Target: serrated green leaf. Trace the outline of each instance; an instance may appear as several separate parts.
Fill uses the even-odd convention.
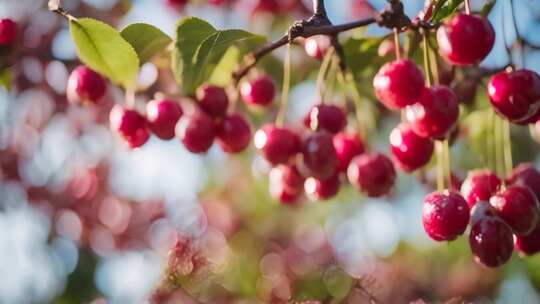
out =
[[[128,26],[121,31],[121,36],[131,44],[138,56],[141,65],[151,59],[155,55],[166,48],[172,41],[172,39],[160,30],[152,25],[143,23],[136,23]]]
[[[12,82],[13,76],[11,71],[9,68],[5,68],[1,70],[0,71],[0,86],[4,88],[6,91],[10,91],[12,86]]]
[[[89,18],[82,18],[70,21],[70,28],[72,36],[77,48],[77,52],[81,61],[90,67],[108,78],[113,82],[123,86],[126,89],[134,86],[136,81],[139,67],[139,59],[133,47],[112,27],[100,21]]]
[[[464,1],[465,0],[447,0],[445,1],[440,1],[435,8],[433,15],[432,21],[434,22],[438,22],[453,14],[459,7]]]

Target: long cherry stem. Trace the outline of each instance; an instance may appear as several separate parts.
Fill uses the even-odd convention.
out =
[[[393,31],[394,42],[395,50],[395,55],[397,60],[400,60],[401,58],[401,50],[399,36],[399,30],[396,28],[394,28]]]
[[[289,43],[287,46],[285,59],[284,64],[284,73],[282,91],[281,102],[277,117],[276,118],[276,126],[281,127],[284,125],[286,109],[288,105],[289,94],[290,88],[291,64],[291,46]]]

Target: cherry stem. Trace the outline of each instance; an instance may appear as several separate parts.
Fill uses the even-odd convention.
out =
[[[64,17],[70,21],[76,21],[77,19],[64,9],[60,4],[60,0],[49,0],[48,4],[48,8],[49,10],[58,14]]]
[[[397,60],[400,60],[401,58],[401,54],[399,36],[399,32],[398,28],[394,28],[393,31],[394,40],[395,50],[395,55]]]
[[[470,2],[469,0],[465,0],[465,11],[467,15],[470,15],[471,13]]]
[[[132,88],[128,88],[125,92],[125,102],[126,106],[128,109],[132,109],[135,107],[136,99],[136,94],[134,89]]]
[[[444,160],[443,159],[444,165],[444,175],[446,178],[447,186],[449,189],[452,188],[451,166],[451,161],[449,144],[449,140],[445,139],[443,142]]]
[[[502,127],[501,120],[497,115],[493,114],[493,125],[494,133],[495,149],[496,171],[499,176],[504,179],[505,174],[504,161],[504,155],[503,150],[504,150],[501,131],[502,131]]]
[[[325,55],[321,64],[318,74],[317,78],[316,87],[318,93],[322,103],[323,102],[324,102],[323,98],[324,94],[324,80],[326,75],[328,71],[329,66],[332,60],[334,52],[334,49],[330,49]]]
[[[337,76],[342,78],[349,88],[352,93],[352,96],[354,104],[354,110],[357,122],[357,126],[359,134],[364,140],[368,140],[368,131],[362,116],[362,108],[364,108],[364,105],[362,101],[362,97],[355,82],[353,75],[348,72],[341,71]]]
[[[333,99],[335,86],[337,75],[339,60],[337,56],[332,56],[332,59],[328,70],[327,77],[328,86],[323,97],[323,103],[324,101],[325,100],[329,100]]]
[[[445,189],[444,166],[444,149],[442,141],[437,140],[435,143],[436,148],[437,168],[436,172],[437,178],[437,191],[442,191]]]
[[[285,59],[284,64],[284,71],[282,91],[281,101],[280,108],[277,115],[276,120],[276,125],[281,128],[284,124],[286,110],[288,102],[290,86],[291,66],[291,46],[289,43],[287,46]]]
[[[433,83],[433,80],[431,68],[429,51],[428,38],[428,33],[424,31],[423,34],[423,54],[424,68],[426,76],[426,82],[428,87],[431,87]]]
[[[513,168],[512,148],[511,145],[511,133],[510,124],[508,120],[504,120],[502,121],[503,127],[503,134],[504,154],[505,170],[507,175],[510,173]]]

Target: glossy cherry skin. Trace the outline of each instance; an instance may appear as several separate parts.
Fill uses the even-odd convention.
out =
[[[310,200],[315,201],[327,200],[335,196],[339,191],[340,185],[340,181],[339,176],[336,174],[331,177],[323,180],[322,180],[311,177],[306,179],[304,185],[304,189],[307,196]]]
[[[309,37],[305,40],[304,47],[306,54],[311,57],[319,60],[323,59],[328,50],[331,48],[331,40],[329,36],[323,35],[318,35]]]
[[[275,97],[276,91],[274,83],[271,78],[266,75],[262,75],[250,81],[242,82],[240,89],[241,98],[249,105],[257,106],[266,107],[271,105]]]
[[[540,252],[540,223],[537,223],[536,227],[528,235],[524,236],[516,236],[515,243],[515,249],[523,255],[532,255]]]
[[[483,60],[489,53],[493,47],[495,40],[495,33],[493,28],[489,21],[485,18],[477,15],[457,14],[437,30],[437,38],[440,54],[450,63],[456,65],[469,65],[476,64]]]
[[[347,171],[347,176],[350,183],[355,187],[370,197],[379,197],[386,194],[391,190],[395,183],[396,176],[396,172],[391,160],[383,154],[379,153],[365,153],[352,159]]]
[[[432,156],[434,148],[434,144],[431,139],[419,136],[415,133],[414,133],[409,124],[405,123],[401,123],[395,128],[393,130],[390,135],[390,139],[391,151],[394,159],[400,168],[407,172],[411,172],[423,166],[429,162]]]
[[[508,185],[516,185],[525,186],[529,188],[535,195],[537,199],[540,203],[540,172],[530,164],[524,163],[514,168],[507,180]]]
[[[251,129],[250,125],[244,116],[240,114],[236,113],[228,116],[224,119],[218,128],[217,135],[218,143],[226,153],[238,153],[244,150],[249,146],[251,139]]]
[[[424,87],[424,77],[421,71],[413,61],[406,59],[402,59],[387,63],[380,68],[373,81],[376,97],[388,108],[394,110],[401,109],[416,102],[420,96]]]
[[[110,128],[115,132],[121,136],[130,148],[137,148],[143,145],[148,140],[150,136],[144,116],[133,110],[126,109],[119,105],[115,105],[111,110],[109,117],[110,119]]]
[[[490,208],[489,203],[481,201],[476,204],[472,211],[473,220],[471,224],[471,229],[469,237],[469,244],[476,261],[481,264],[488,267],[498,267],[504,264],[510,259],[514,247],[514,243],[512,231],[508,225],[491,211],[489,211]]]
[[[319,104],[312,107],[304,119],[304,125],[308,128],[315,131],[320,130],[325,130],[333,134],[335,134],[343,130],[347,123],[347,118],[345,112],[339,107],[335,105],[329,104]]]
[[[187,150],[193,153],[204,153],[208,151],[213,144],[216,134],[215,126],[210,116],[200,110],[198,110],[190,115],[184,115],[179,121],[176,126],[176,135],[183,143]]]
[[[528,119],[517,122],[516,123],[516,124],[523,125],[527,125],[531,124],[540,123],[540,107],[536,112],[535,114],[534,114],[529,118]]]
[[[410,124],[414,132],[420,136],[435,139],[440,139],[445,138],[455,125],[459,116],[459,104],[456,96],[448,87],[439,85],[422,90],[422,94],[418,102],[406,108],[405,113],[406,117]]]
[[[338,172],[346,172],[349,165],[352,159],[356,156],[361,154],[365,152],[364,144],[359,135],[352,133],[342,132],[337,134],[333,138],[333,144],[336,151],[337,159],[337,168],[336,168]]]
[[[424,200],[422,212],[422,220],[423,226],[427,234],[435,241],[450,241],[455,239],[465,231],[469,222],[470,216],[470,210],[465,200],[458,192],[445,190],[441,192],[433,192],[427,195]]]
[[[523,69],[509,73],[505,71],[498,73],[491,78],[488,84],[488,94],[491,103],[497,113],[502,116],[513,122],[518,123],[526,121],[536,114],[540,107],[540,77],[536,72]]]
[[[493,208],[498,211],[498,215],[510,226],[516,235],[528,235],[536,226],[539,216],[539,204],[533,192],[528,187],[520,186],[511,186],[492,196],[489,201]]]
[[[485,169],[487,170],[474,170],[469,172],[467,177],[461,186],[461,193],[466,200],[471,209],[478,201],[488,201],[492,195],[498,191],[501,184],[501,180],[492,171]]]
[[[80,104],[96,104],[102,99],[106,92],[107,86],[105,79],[96,72],[86,66],[82,65],[73,70],[68,79],[66,93],[68,100],[73,103]]]
[[[303,191],[304,179],[295,166],[283,165],[279,165],[273,168],[272,168],[269,174],[269,188],[271,196],[275,199],[285,204],[291,204],[297,201],[298,198],[302,195]]]
[[[8,18],[3,18],[5,19],[0,19],[0,46],[12,45],[16,40],[17,38],[17,24],[13,20]]]
[[[274,165],[287,163],[294,155],[300,152],[301,145],[299,136],[292,131],[286,128],[282,128],[269,124],[267,124],[257,131],[254,136],[254,146],[260,151],[262,155],[270,164]]]
[[[146,116],[150,130],[159,138],[165,140],[169,140],[175,137],[175,126],[183,114],[180,104],[173,100],[164,99],[160,100],[153,100],[148,103],[146,107]]]
[[[198,100],[198,104],[201,109],[213,119],[225,117],[226,113],[229,103],[229,99],[227,94],[224,88],[213,85],[205,84],[198,88],[196,95],[196,99]]]
[[[303,175],[320,179],[326,179],[331,177],[336,172],[337,160],[337,156],[336,151],[333,145],[333,140],[331,134],[325,131],[319,131],[309,134],[302,142],[302,156],[299,168]]]

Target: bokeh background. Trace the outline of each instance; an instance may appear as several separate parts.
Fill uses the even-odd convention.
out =
[[[122,91],[111,86],[103,106],[83,108],[68,104],[64,93],[69,72],[79,64],[66,21],[47,10],[45,0],[0,0],[0,17],[11,17],[19,23],[20,34],[13,67],[13,88],[9,91],[0,89],[0,303],[144,303],[158,288],[171,261],[168,252],[179,237],[184,247],[176,265],[182,276],[183,287],[166,295],[171,303],[283,303],[293,299],[361,303],[405,303],[421,299],[427,302],[470,301],[477,303],[540,303],[540,257],[520,258],[516,254],[506,266],[491,271],[474,263],[465,236],[452,243],[435,243],[426,236],[421,225],[421,205],[424,195],[433,190],[433,173],[422,180],[400,173],[394,192],[381,199],[368,199],[346,186],[335,199],[325,202],[307,202],[297,207],[281,206],[268,196],[267,167],[252,149],[231,158],[215,147],[206,155],[191,155],[178,140],[162,141],[154,137],[143,147],[131,152],[110,134],[107,114],[112,104],[122,101]],[[198,0],[181,10],[172,9],[161,0],[66,0],[61,3],[75,16],[87,16],[103,20],[118,28],[134,22],[149,22],[174,38],[175,23],[183,16],[195,14],[219,28],[241,28],[276,38],[286,30],[291,21],[310,15],[311,1],[292,1],[292,8],[277,15],[260,14],[255,17],[250,13],[257,0],[239,0],[230,5],[213,5]],[[496,48],[481,65],[487,68],[503,68],[510,59],[540,73],[540,0],[514,0],[514,16],[510,11],[511,0],[498,0],[489,17],[497,31]],[[295,47],[292,54],[296,73],[286,120],[297,123],[316,99],[315,78],[318,62],[305,56],[301,47]],[[482,166],[480,140],[484,131],[471,113],[452,148],[454,174],[463,179],[468,169]],[[137,96],[142,105],[158,91],[174,96],[180,92],[160,57],[142,68],[138,85],[148,89]],[[331,21],[339,23],[366,17],[383,7],[386,1],[326,0]],[[515,162],[534,162],[540,168],[539,145],[533,138],[540,130],[516,127],[512,130]],[[372,148],[388,152],[388,134],[399,118],[383,114],[369,143]],[[414,17],[425,5],[422,0],[405,0],[406,12]],[[385,36],[388,32],[372,25],[356,35]],[[480,84],[475,103],[485,102],[484,86]],[[251,120],[261,122],[270,119],[263,113],[254,113]],[[472,0],[473,9],[480,9],[486,1]],[[275,56],[283,57],[282,49]]]

